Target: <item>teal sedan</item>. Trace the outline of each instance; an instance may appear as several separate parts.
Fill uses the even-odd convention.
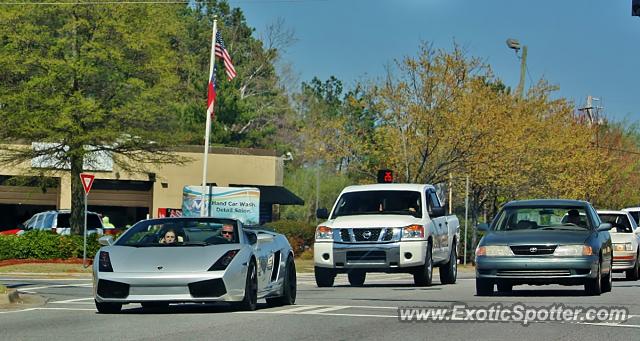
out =
[[[594,208],[586,201],[548,199],[550,200],[529,200],[508,202],[500,211],[490,225],[482,224],[478,226],[478,230],[485,231],[485,235],[480,241],[476,250],[476,292],[478,296],[491,295],[496,284],[499,292],[510,292],[515,284],[542,285],[549,284],[572,285],[584,285],[587,295],[599,295],[612,289],[612,244],[609,232],[612,224],[602,223]]]

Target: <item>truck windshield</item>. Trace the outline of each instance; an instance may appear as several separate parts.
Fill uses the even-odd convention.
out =
[[[332,219],[342,216],[355,215],[390,214],[394,214],[411,215],[418,218],[422,217],[421,193],[417,191],[395,190],[386,190],[382,191],[364,191],[343,193],[339,199],[332,215]]]

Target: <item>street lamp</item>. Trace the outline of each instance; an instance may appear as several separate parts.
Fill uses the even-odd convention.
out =
[[[516,55],[517,56],[521,59],[520,79],[518,84],[517,93],[519,97],[523,97],[525,77],[526,67],[527,50],[527,46],[525,45],[521,47],[520,43],[517,39],[509,38],[506,42],[507,46],[515,51]],[[518,56],[518,53],[521,48],[522,50],[522,57]]]

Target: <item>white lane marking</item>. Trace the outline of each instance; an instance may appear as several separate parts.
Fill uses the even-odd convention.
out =
[[[276,311],[279,313],[287,314],[290,313],[294,313],[299,312],[305,310],[310,310],[323,307],[327,307],[326,306],[320,305],[307,305],[303,306],[296,306],[293,308],[285,309]]]
[[[597,326],[614,327],[633,328],[640,328],[640,325],[618,324],[620,323],[598,323],[582,322],[578,322],[575,324],[588,325]]]
[[[50,285],[46,286],[34,287],[16,288],[19,292],[32,293],[36,290],[46,289],[51,288],[72,287],[90,287],[93,285],[90,283],[86,284],[70,284]]]
[[[20,277],[14,277],[6,278],[0,277],[0,281],[50,281],[48,282],[57,281],[92,281],[92,279],[90,278],[42,278]]]
[[[4,314],[15,313],[25,312],[37,310],[37,308],[29,308],[25,309],[19,310],[3,311],[0,311],[0,314]]]
[[[0,314],[18,313],[25,312],[41,310],[56,310],[77,311],[91,311],[95,312],[96,311],[95,307],[94,309],[76,308],[56,308],[43,307],[39,308],[30,308],[19,310],[4,311],[0,311]]]
[[[309,311],[308,310],[300,312],[300,314],[316,314],[325,313],[331,311],[341,310],[344,309],[349,308],[349,306],[331,306],[329,307],[322,308],[320,309],[316,309]]]
[[[50,302],[48,303],[57,304],[61,304],[70,303],[79,304],[80,300],[81,301],[93,300],[93,297],[88,297],[90,298],[86,298],[72,299],[60,301]],[[94,303],[89,303],[92,304]],[[82,302],[81,304],[83,304]]]

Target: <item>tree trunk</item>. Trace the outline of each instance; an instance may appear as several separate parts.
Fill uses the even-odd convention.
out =
[[[73,155],[70,160],[71,166],[71,194],[72,198],[71,207],[70,224],[72,234],[78,234],[82,235],[84,230],[84,189],[80,178],[80,174],[83,170],[83,157]]]

